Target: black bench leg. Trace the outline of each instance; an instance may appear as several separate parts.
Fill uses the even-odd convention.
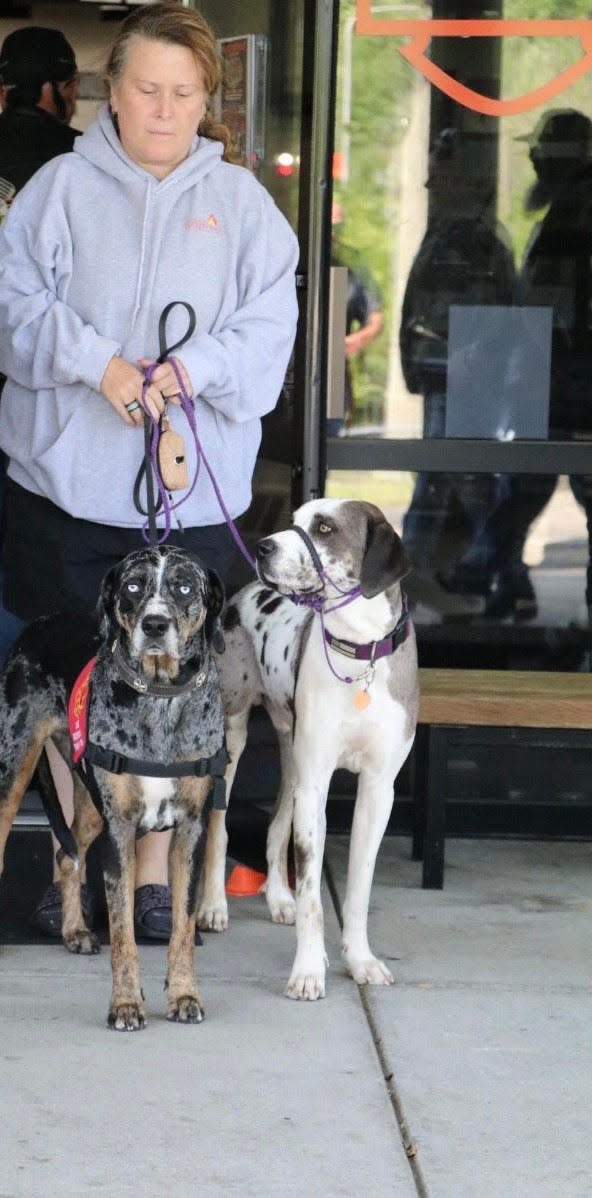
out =
[[[412,860],[422,860],[424,855],[424,836],[426,813],[427,772],[427,761],[429,749],[429,727],[421,723],[417,728],[413,757],[412,787],[413,803],[412,819],[413,823]]]
[[[427,750],[425,756],[425,767],[427,778],[425,794],[424,848],[422,887],[430,889],[443,889],[444,875],[445,808],[448,730],[440,726],[427,727]]]

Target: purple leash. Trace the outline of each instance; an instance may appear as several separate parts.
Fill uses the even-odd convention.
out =
[[[171,529],[171,516],[191,495],[196,485],[202,460],[207,472],[223,515],[238,548],[251,567],[256,571],[256,564],[246,547],[226,506],[215,477],[202,447],[197,430],[194,401],[187,391],[177,364],[171,354],[189,339],[195,330],[196,320],[194,309],[184,301],[173,301],[162,312],[159,323],[159,358],[146,368],[143,393],[151,383],[154,371],[162,362],[169,362],[173,369],[179,386],[181,406],[190,427],[195,447],[197,463],[194,478],[188,491],[176,503],[172,503],[160,472],[158,460],[158,449],[160,437],[160,418],[151,417],[144,404],[145,422],[145,463],[147,494],[148,519],[142,529],[143,538],[150,544],[162,544],[169,536]],[[179,303],[185,308],[189,317],[189,326],[185,336],[168,348],[166,342],[166,322],[169,314]],[[165,524],[160,536],[156,524],[156,512],[161,506],[163,511]],[[158,493],[158,506],[151,497],[151,485],[154,478]]]

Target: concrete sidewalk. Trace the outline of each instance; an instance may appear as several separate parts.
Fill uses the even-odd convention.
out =
[[[330,966],[326,1001],[310,1005],[282,998],[294,947],[294,931],[269,923],[263,898],[232,899],[230,932],[208,938],[196,958],[207,1020],[193,1028],[168,1024],[164,1018],[165,948],[140,948],[149,1023],[144,1033],[116,1034],[104,1027],[110,987],[109,950],[94,958],[72,958],[60,946],[0,948],[0,1141],[2,1152],[0,1198],[107,1195],[111,1198],[215,1198],[236,1194],[246,1198],[394,1196],[398,1198],[587,1198],[591,1191],[592,1003],[589,920],[592,907],[592,849],[591,845],[449,841],[445,891],[421,891],[419,865],[410,861],[408,840],[385,840],[379,859],[370,916],[371,942],[396,975],[395,987],[358,989],[340,969],[338,920],[328,888],[324,893]],[[338,903],[344,887],[347,841],[331,836],[327,848],[328,880]]]

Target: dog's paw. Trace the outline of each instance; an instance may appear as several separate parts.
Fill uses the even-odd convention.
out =
[[[146,1020],[144,1010],[140,1003],[129,1002],[127,1003],[113,1004],[109,1010],[108,1021],[108,1026],[114,1030],[121,1031],[133,1031],[142,1030],[146,1025]]]
[[[288,925],[294,925],[296,914],[296,906],[294,897],[292,893],[289,889],[285,888],[274,890],[270,889],[269,883],[266,890],[266,899],[271,918],[274,923]]]
[[[300,963],[296,959],[291,975],[284,992],[289,999],[315,1001],[325,997],[325,968],[323,962],[315,968],[310,961]]]
[[[63,942],[68,951],[74,954],[94,955],[100,953],[100,943],[97,937],[85,927],[81,927],[63,935]]]
[[[167,1020],[176,1022],[196,1024],[202,1022],[204,1015],[204,1011],[200,1004],[199,999],[195,996],[189,995],[170,1000],[167,1009]]]
[[[227,929],[229,920],[228,915],[228,906],[225,899],[222,901],[209,903],[203,900],[198,909],[197,916],[197,926],[202,930],[207,931],[220,932]]]
[[[391,985],[394,981],[394,977],[383,961],[373,956],[362,959],[349,957],[344,953],[344,959],[348,973],[358,985],[368,984],[373,985]]]

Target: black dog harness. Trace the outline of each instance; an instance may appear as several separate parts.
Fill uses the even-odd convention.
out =
[[[212,795],[214,809],[226,810],[226,789],[224,772],[229,760],[225,744],[211,757],[169,764],[132,758],[115,750],[106,749],[88,739],[88,714],[92,674],[98,657],[93,657],[82,670],[73,687],[68,704],[68,724],[72,747],[73,767],[82,779],[100,815],[104,815],[103,803],[93,768],[97,766],[113,774],[128,774],[160,778],[172,778],[188,776],[201,777],[211,775],[213,780]],[[158,685],[140,683],[131,670],[122,675],[127,684],[134,688],[161,695],[170,696],[171,690]],[[176,693],[181,694],[203,683],[206,675],[203,670],[188,685],[176,688]],[[116,642],[113,648],[115,656]]]

